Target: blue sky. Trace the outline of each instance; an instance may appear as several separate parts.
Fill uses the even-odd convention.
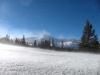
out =
[[[91,22],[96,30],[96,32],[99,38],[100,38],[100,29],[99,31],[100,25],[100,0],[0,0],[0,36],[4,36],[6,34],[10,34],[12,38],[13,37],[16,37],[14,36],[21,37],[24,33],[26,37],[31,36],[39,36],[39,37],[45,34],[51,35],[58,38],[64,38],[71,39],[73,38],[80,39],[80,37],[81,37],[84,25],[87,19]]]

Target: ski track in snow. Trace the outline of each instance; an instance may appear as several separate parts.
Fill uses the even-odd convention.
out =
[[[78,53],[70,52],[61,52],[46,50],[35,48],[22,47],[9,45],[4,44],[0,44],[0,75],[100,75],[100,54],[96,54],[82,53],[76,52]]]

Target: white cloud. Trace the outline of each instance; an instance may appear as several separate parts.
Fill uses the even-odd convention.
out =
[[[45,30],[43,30],[35,33],[37,37],[41,38],[45,35],[52,35],[50,33]]]

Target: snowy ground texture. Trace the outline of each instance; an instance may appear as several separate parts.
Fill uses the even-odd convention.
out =
[[[6,45],[0,44],[0,75],[100,75],[100,55],[98,54],[79,53],[67,52],[59,52],[47,50],[38,49],[34,48],[21,47],[9,45]]]

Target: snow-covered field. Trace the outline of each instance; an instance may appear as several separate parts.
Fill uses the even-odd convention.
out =
[[[60,52],[47,50],[37,49],[35,48],[21,47],[9,45],[0,44],[0,75],[100,75],[100,55],[98,54],[81,53],[67,52]]]

